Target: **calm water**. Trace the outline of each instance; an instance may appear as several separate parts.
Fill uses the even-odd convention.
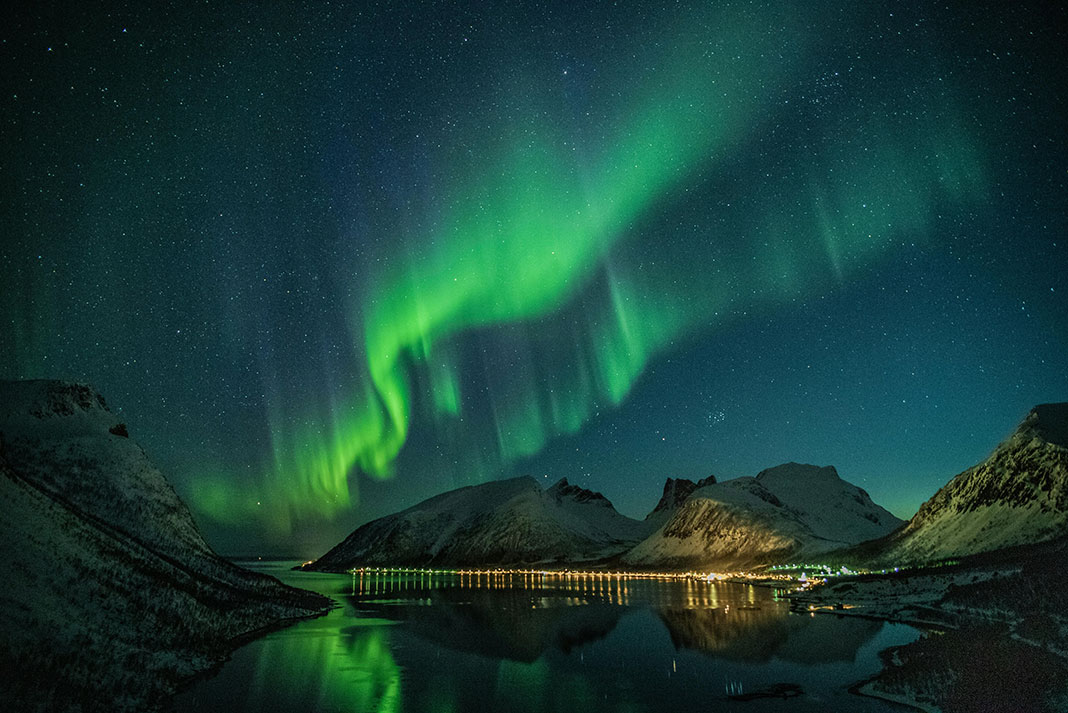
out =
[[[176,711],[223,711],[227,713],[307,710],[360,712],[539,711],[901,711],[899,707],[847,693],[847,687],[879,670],[878,650],[914,641],[921,633],[905,625],[845,618],[791,614],[773,590],[729,583],[524,576],[356,576],[290,572],[290,563],[247,563],[295,585],[334,596],[343,606],[327,616],[276,632],[240,648],[215,677],[199,682],[176,699]],[[748,691],[784,682],[800,684],[805,694],[789,700],[727,701],[724,687],[734,684]]]

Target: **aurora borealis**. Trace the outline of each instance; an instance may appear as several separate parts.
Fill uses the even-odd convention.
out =
[[[86,379],[123,409],[132,434],[162,467],[221,551],[266,549],[314,556],[363,521],[453,487],[525,473],[599,489],[627,515],[644,517],[667,477],[741,476],[789,460],[830,464],[904,518],[953,475],[986,455],[1032,404],[1065,399],[1068,391],[1063,120],[1064,12],[1031,6],[821,3],[597,6],[540,3],[488,9],[442,4],[337,7],[316,3],[205,7],[37,7],[11,12],[0,47],[4,60],[0,377]]]

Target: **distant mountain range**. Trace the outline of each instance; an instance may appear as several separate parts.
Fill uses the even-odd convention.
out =
[[[0,556],[4,569],[0,606],[0,669],[6,674],[0,697],[2,710],[152,710],[182,681],[221,662],[243,636],[282,622],[321,613],[331,603],[323,597],[284,586],[274,578],[246,571],[217,556],[205,542],[186,507],[101,397],[88,386],[54,381],[0,382]]]
[[[762,472],[758,476],[717,483],[713,476],[696,483],[683,479],[667,479],[661,500],[642,522],[620,515],[603,495],[569,484],[565,478],[544,491],[533,478],[525,477],[460,488],[425,501],[399,513],[370,521],[307,568],[338,572],[357,566],[560,565],[617,561],[622,565],[644,568],[750,564],[784,556],[820,552],[884,535],[903,523],[871,500],[864,491],[839,479],[833,467],[822,468],[791,463]]]
[[[866,491],[841,479],[834,468],[788,463],[762,471],[759,475],[718,482],[711,476],[699,482],[668,478],[658,503],[642,522],[620,515],[603,495],[569,484],[565,478],[544,492],[533,478],[519,478],[463,488],[434,497],[404,511],[365,524],[307,568],[328,571],[379,565],[542,565],[595,564],[633,568],[700,569],[748,568],[817,555],[867,563],[886,562],[915,563],[961,556],[1050,539],[1068,532],[1068,403],[1037,405],[1013,434],[988,459],[952,479],[906,524],[872,501]]]

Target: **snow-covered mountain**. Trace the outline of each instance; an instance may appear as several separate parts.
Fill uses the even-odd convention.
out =
[[[306,568],[325,571],[342,571],[357,566],[386,564],[393,565],[470,565],[580,562],[606,558],[619,553],[636,543],[643,533],[642,523],[619,514],[603,495],[572,485],[564,478],[545,491],[529,476],[460,488],[429,499],[406,510],[367,523]]]
[[[885,535],[901,525],[902,521],[874,503],[864,490],[840,479],[834,468],[788,463],[761,472],[757,476],[712,483],[693,490],[672,516],[651,535],[622,557],[626,564],[647,567],[684,567],[743,566],[821,552]]]
[[[307,568],[340,572],[356,566],[395,565],[470,565],[565,564],[603,560],[622,555],[624,564],[646,567],[709,566],[715,564],[748,564],[780,557],[825,551],[883,536],[903,523],[873,502],[864,490],[840,480],[833,467],[822,468],[791,463],[761,472],[758,476],[717,483],[711,476],[697,483],[684,479],[667,479],[659,502],[642,522],[620,515],[604,496],[562,481],[543,491],[533,478],[524,477],[461,488],[436,496],[401,512],[366,523]]]
[[[983,462],[957,475],[922,506],[904,529],[876,545],[878,560],[890,562],[920,562],[975,554],[1011,546],[1040,542],[1068,533],[1068,403],[1036,405],[1011,435]]]
[[[234,640],[262,628],[320,612],[329,601],[242,569],[218,557],[204,541],[184,504],[99,395],[87,386],[54,381],[0,382],[0,559],[4,564],[4,586],[0,596],[0,670],[6,671],[0,706],[5,710],[151,710],[183,679],[212,667],[237,645]]]

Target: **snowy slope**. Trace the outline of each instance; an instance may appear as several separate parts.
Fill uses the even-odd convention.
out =
[[[342,571],[358,565],[472,565],[574,562],[605,558],[625,550],[641,538],[641,523],[619,514],[603,495],[571,485],[564,478],[544,492],[533,478],[524,477],[456,489],[427,500],[401,512],[365,524],[307,568],[326,571]]]
[[[134,440],[111,431],[125,432],[125,425],[108,409],[104,398],[87,386],[49,381],[23,381],[4,383],[0,414],[6,459],[19,475],[54,497],[60,497],[71,507],[87,514],[106,513],[108,522],[162,553],[210,555],[210,548],[203,540],[184,504]]]
[[[785,506],[803,514],[804,522],[814,537],[831,542],[855,543],[879,537],[902,525],[902,521],[874,502],[866,491],[841,479],[833,466],[820,467],[790,463],[760,472],[755,481],[774,494]]]
[[[897,562],[915,562],[962,556],[1018,545],[1040,542],[1068,533],[1068,403],[1036,405],[1008,439],[1001,443],[985,461],[957,475],[922,506],[905,528],[882,544],[881,560]]]
[[[0,690],[0,708],[7,710],[152,710],[180,681],[217,663],[235,646],[233,639],[288,619],[314,614],[327,603],[317,596],[282,586],[277,580],[240,569],[216,556],[205,543],[182,502],[107,408],[104,399],[87,386],[50,381],[0,383],[0,555],[5,566],[4,587],[0,589],[0,670],[14,673]]]
[[[821,552],[884,535],[901,525],[901,521],[873,502],[865,491],[840,479],[834,468],[788,463],[762,472],[754,478],[740,478],[695,489],[661,527],[622,558],[627,564],[650,567],[684,567],[743,566]]]

